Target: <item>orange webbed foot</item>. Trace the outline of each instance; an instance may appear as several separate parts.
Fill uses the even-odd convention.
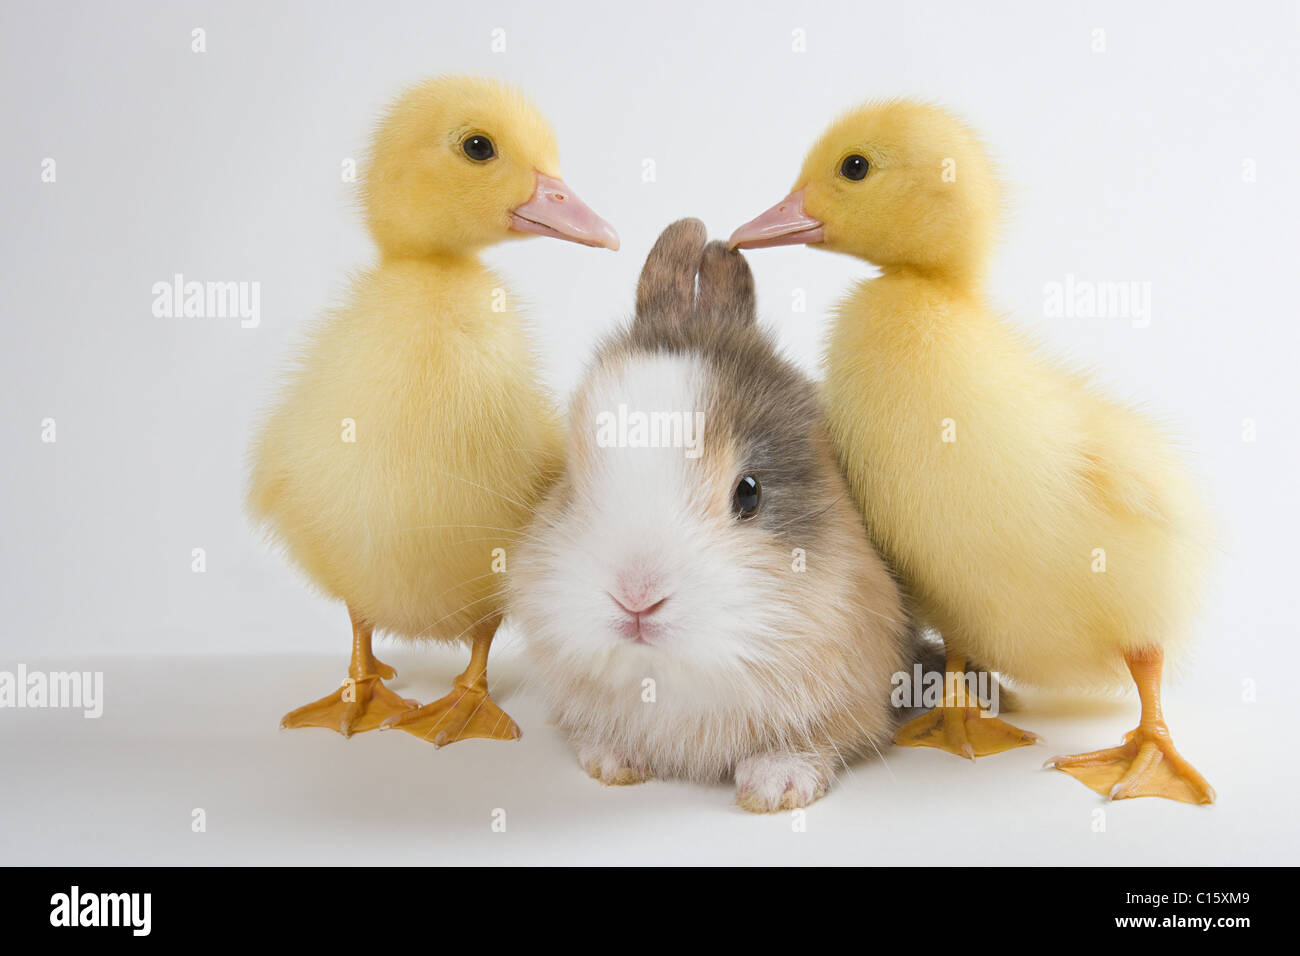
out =
[[[515,740],[521,736],[520,728],[490,697],[485,687],[458,685],[444,698],[414,710],[390,717],[383,724],[382,729],[400,729],[429,741],[438,747],[464,739],[479,738],[502,740]]]
[[[281,727],[288,729],[319,727],[336,731],[346,737],[356,733],[377,729],[387,720],[416,709],[419,705],[418,701],[403,698],[384,685],[378,673],[357,679],[348,678],[339,689],[320,699],[291,711],[282,718]],[[382,665],[387,672],[396,674],[392,669]]]
[[[922,746],[936,748],[971,759],[1041,742],[1039,735],[1021,729],[974,706],[939,706],[905,724],[896,731],[894,742],[901,746]]]
[[[998,718],[985,704],[966,671],[966,660],[962,654],[949,648],[946,655],[944,675],[944,693],[939,705],[898,728],[893,742],[900,746],[931,747],[973,760],[977,757],[990,755],[1041,742],[1039,735],[1021,729]]]
[[[1068,773],[1095,791],[1113,800],[1150,796],[1155,796],[1193,804],[1212,804],[1216,798],[1215,791],[1206,780],[1174,747],[1170,733],[1163,721],[1154,721],[1129,732],[1120,746],[1092,752],[1053,758],[1043,766]]]

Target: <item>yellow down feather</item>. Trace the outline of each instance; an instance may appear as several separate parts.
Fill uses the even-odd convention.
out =
[[[985,298],[983,278],[999,215],[998,179],[978,140],[959,120],[932,106],[894,100],[867,105],[838,119],[811,151],[795,188],[806,189],[805,210],[825,224],[825,247],[869,260],[883,268],[881,277],[863,282],[840,304],[827,348],[825,389],[831,431],[849,482],[873,535],[909,585],[922,617],[971,660],[1028,683],[1051,687],[1118,687],[1127,683],[1123,652],[1158,647],[1171,652],[1184,642],[1198,604],[1207,549],[1207,527],[1201,503],[1165,436],[1139,411],[1107,398],[1083,375],[1067,370],[993,312]],[[837,175],[844,156],[866,155],[871,171],[855,183]]]
[[[488,81],[449,76],[414,88],[400,99],[377,129],[364,189],[367,222],[381,252],[379,264],[354,279],[343,304],[317,323],[253,447],[249,508],[316,584],[380,629],[406,637],[469,639],[473,628],[501,612],[500,575],[494,571],[494,548],[509,551],[559,465],[562,431],[551,400],[539,384],[524,322],[500,280],[478,261],[477,251],[509,236],[509,211],[529,199],[538,170],[555,174],[555,142],[544,120],[517,93]],[[489,168],[477,167],[442,146],[462,138],[469,127],[491,130],[501,155]]]

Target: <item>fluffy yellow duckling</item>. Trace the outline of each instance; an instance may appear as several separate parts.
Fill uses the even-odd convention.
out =
[[[617,235],[559,180],[555,137],[542,116],[520,94],[490,80],[446,76],[412,88],[398,99],[376,129],[364,189],[366,221],[381,254],[378,265],[355,278],[343,305],[318,324],[252,450],[251,509],[319,588],[346,602],[354,635],[349,677],[340,689],[285,716],[284,727],[326,726],[345,735],[392,724],[441,744],[469,737],[516,738],[519,727],[489,698],[485,673],[488,651],[501,616],[499,563],[546,490],[562,457],[562,430],[550,398],[539,384],[523,323],[502,292],[503,283],[478,260],[481,248],[527,232],[617,249]],[[410,638],[468,641],[472,661],[447,697],[420,709],[383,685],[395,673],[371,653],[375,629]]]
[[[958,120],[934,106],[893,101],[866,105],[835,122],[810,151],[791,196],[732,235],[733,248],[807,242],[872,261],[883,274],[860,284],[842,303],[828,344],[826,392],[832,433],[855,496],[877,540],[910,586],[922,617],[944,636],[951,676],[974,661],[1028,683],[1050,688],[1123,686],[1126,666],[1141,695],[1142,720],[1120,747],[1049,761],[1110,798],[1161,796],[1192,803],[1213,802],[1213,788],[1177,753],[1162,715],[1159,694],[1163,659],[1184,637],[1195,608],[1207,547],[1202,507],[1163,436],[1134,410],[1101,395],[1085,377],[1064,369],[996,315],[985,300],[985,269],[999,215],[999,184],[978,139]],[[950,695],[942,706],[901,728],[898,743],[939,747],[971,758],[1034,742],[1036,738]]]

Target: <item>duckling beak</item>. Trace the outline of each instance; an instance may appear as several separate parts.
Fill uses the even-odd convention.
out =
[[[535,192],[527,202],[513,210],[510,215],[510,229],[577,242],[585,245],[615,250],[619,249],[619,238],[614,228],[582,202],[562,180],[537,172]]]
[[[729,249],[749,249],[791,244],[818,243],[824,241],[824,223],[809,216],[804,211],[804,189],[792,193],[779,203],[752,220],[737,228],[729,240]]]

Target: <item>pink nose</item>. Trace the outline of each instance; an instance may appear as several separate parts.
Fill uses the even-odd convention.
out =
[[[614,600],[620,607],[630,615],[634,617],[649,616],[663,606],[668,601],[666,597],[660,598],[651,602],[644,600],[637,602],[630,602],[627,598],[614,596]]]
[[[655,576],[641,572],[633,573],[625,572],[618,576],[617,586],[612,593],[616,603],[628,613],[634,616],[651,613],[659,608],[666,599],[662,584]]]

